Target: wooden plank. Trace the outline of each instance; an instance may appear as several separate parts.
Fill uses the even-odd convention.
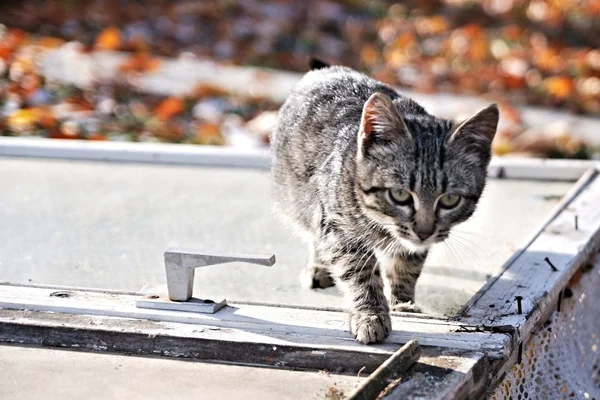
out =
[[[333,373],[366,374],[372,373],[393,354],[398,346],[358,346],[354,348],[324,348],[312,343],[313,338],[305,336],[298,338],[288,337],[285,342],[269,345],[253,340],[248,340],[248,333],[230,329],[212,329],[186,324],[108,317],[0,309],[0,343],[32,345],[98,352],[103,352],[145,356],[160,356],[172,358],[291,369],[326,370]],[[487,378],[487,358],[483,353],[444,349],[435,347],[422,347],[423,356],[419,362],[390,389],[392,399],[403,399],[408,397],[393,395],[399,393],[410,393],[415,384],[429,393],[427,397],[432,399],[477,398],[474,394],[483,391]],[[473,394],[471,397],[449,396],[462,393]],[[232,341],[230,337],[240,335],[240,340]]]
[[[311,343],[320,344],[324,346],[348,346],[361,349],[367,347],[354,342],[348,330],[348,317],[346,312],[317,310],[301,308],[274,307],[262,305],[235,304],[225,307],[214,314],[199,314],[187,312],[145,309],[135,307],[135,302],[139,297],[135,295],[78,291],[57,291],[52,289],[6,285],[0,285],[0,308],[87,315],[94,315],[180,323],[209,327],[241,330],[267,343],[293,335],[311,337]],[[395,348],[417,337],[422,345],[482,351],[486,351],[497,357],[503,357],[507,351],[504,347],[509,340],[507,335],[485,332],[469,333],[465,335],[459,323],[429,318],[416,318],[392,316],[393,331],[385,343]]]
[[[503,271],[480,295],[465,311],[463,316],[458,320],[466,324],[481,324],[489,327],[510,325],[516,329],[520,339],[527,337],[548,313],[558,299],[558,294],[566,285],[571,276],[600,248],[600,209],[597,202],[600,197],[600,180],[595,170],[574,196],[552,220],[543,228],[526,249],[507,266]],[[516,296],[522,296],[522,313],[518,315]],[[575,216],[579,222],[575,227]]]
[[[512,366],[517,363],[520,356],[519,351],[519,343],[525,344],[529,343],[531,336],[537,332],[558,308],[558,295],[553,295],[553,300],[547,300],[548,307],[540,307],[532,312],[530,317],[525,323],[519,335],[514,337],[514,343],[512,347],[515,350],[505,359],[501,363],[497,363],[495,368],[490,372],[490,382],[489,387],[494,388],[499,383],[510,370]],[[600,268],[600,253],[596,253],[591,258],[590,263],[586,262],[579,268],[582,270],[589,268],[589,264],[593,264],[593,268]]]
[[[362,370],[366,373],[373,371],[392,354],[396,347],[353,346],[349,341],[348,346],[326,346],[310,343],[318,338],[307,335],[280,335],[281,339],[270,340],[268,344],[260,338],[239,330],[111,317],[89,316],[0,309],[0,343],[23,344],[135,355],[163,356],[177,358],[246,365],[267,366],[290,369],[326,370],[337,373],[357,373]]]
[[[464,315],[468,309],[472,308],[477,301],[486,293],[495,282],[501,278],[505,273],[522,254],[526,252],[529,247],[536,240],[552,221],[556,219],[581,193],[588,186],[596,179],[597,172],[593,168],[586,171],[560,201],[549,215],[539,224],[539,228],[534,231],[524,242],[520,249],[514,252],[497,273],[484,284],[478,291],[457,314],[460,316]]]
[[[477,352],[446,351],[431,357],[424,353],[420,360],[405,374],[387,387],[381,397],[384,400],[400,400],[416,398],[422,399],[455,400],[469,400],[482,398],[485,394],[489,368],[489,361],[485,355]]]
[[[349,399],[352,400],[368,400],[376,398],[388,385],[392,380],[396,379],[418,361],[421,355],[420,345],[416,340],[412,340],[403,346],[398,350],[376,369],[367,380],[362,383],[352,394]]]

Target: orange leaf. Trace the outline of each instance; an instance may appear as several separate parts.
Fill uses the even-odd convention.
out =
[[[487,57],[488,53],[488,45],[484,38],[479,37],[472,42],[468,53],[471,60],[478,62],[484,61]]]
[[[541,51],[534,55],[534,63],[541,69],[545,71],[555,72],[555,73],[563,70],[565,66],[564,62],[561,58],[556,50],[551,48],[548,48]]]
[[[95,48],[99,50],[118,50],[122,47],[121,34],[120,30],[113,26],[106,28],[100,33],[96,39]]]
[[[360,57],[362,62],[366,65],[372,65],[376,63],[379,57],[379,52],[375,46],[371,44],[367,44],[362,47],[362,48],[360,52]]]
[[[502,30],[503,35],[505,39],[516,42],[521,40],[521,37],[523,33],[523,29],[517,25],[512,24],[505,27]]]
[[[38,116],[38,122],[41,127],[45,129],[49,129],[56,126],[57,125],[57,121],[51,110],[48,108],[40,108],[39,111],[40,109]]]
[[[224,145],[225,141],[221,133],[219,124],[207,123],[203,123],[198,126],[195,138],[195,142],[198,144],[213,145]]]
[[[192,93],[192,97],[196,98],[213,97],[219,97],[228,95],[227,91],[217,86],[205,83],[199,83],[194,89]]]
[[[64,40],[59,38],[53,37],[45,36],[39,39],[37,44],[42,47],[52,49],[60,47],[64,42]]]
[[[156,108],[155,113],[156,117],[161,120],[164,121],[168,120],[175,116],[183,113],[184,109],[184,101],[180,98],[175,97],[171,97],[166,99]]]
[[[97,133],[93,133],[95,134],[91,134],[86,138],[89,140],[99,141],[103,141],[107,139],[106,138],[104,135]]]
[[[40,110],[37,108],[27,108],[15,111],[7,117],[6,122],[8,127],[15,131],[24,131],[29,130],[38,122],[39,118]]]
[[[161,62],[160,59],[151,57],[147,53],[143,52],[137,52],[132,56],[122,63],[119,68],[121,72],[139,72],[139,73],[155,71],[159,66]]]
[[[545,79],[545,86],[549,93],[555,98],[560,100],[564,100],[568,98],[572,92],[574,87],[573,82],[571,79],[565,76],[556,76]]]

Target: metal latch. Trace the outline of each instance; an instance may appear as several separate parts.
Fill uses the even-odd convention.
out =
[[[204,313],[215,313],[227,304],[225,299],[217,302],[211,300],[192,297],[195,271],[196,268],[232,262],[242,262],[266,266],[272,266],[275,262],[275,256],[228,254],[218,254],[204,253],[189,249],[175,248],[169,248],[164,252],[168,297],[155,295],[148,295],[136,301],[136,307],[143,308],[197,312]]]

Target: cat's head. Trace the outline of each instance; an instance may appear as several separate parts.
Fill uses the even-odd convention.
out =
[[[396,104],[384,93],[375,93],[365,102],[358,139],[356,188],[362,212],[397,238],[405,247],[414,251],[425,251],[431,244],[445,240],[453,226],[468,219],[474,212],[485,185],[488,165],[491,157],[491,144],[495,134],[499,117],[498,107],[494,104],[483,109],[463,122],[446,121],[426,114],[401,115],[402,104]]]

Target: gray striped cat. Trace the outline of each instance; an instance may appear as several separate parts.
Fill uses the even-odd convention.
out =
[[[415,287],[430,246],[447,238],[451,228],[473,214],[486,182],[486,172],[499,116],[497,105],[491,105],[461,123],[433,117],[415,102],[397,93],[393,88],[346,67],[322,65],[306,74],[296,86],[280,110],[272,138],[272,163],[274,198],[278,211],[304,233],[309,246],[309,262],[300,277],[304,286],[312,288],[338,285],[350,301],[350,331],[358,342],[367,344],[383,341],[391,331],[390,311],[419,311],[414,304]]]

